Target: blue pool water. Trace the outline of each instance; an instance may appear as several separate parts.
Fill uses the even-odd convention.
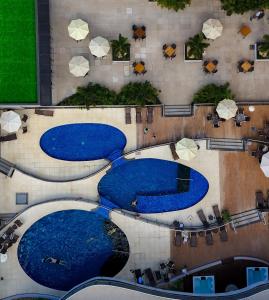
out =
[[[268,267],[256,267],[258,268],[253,267],[249,267],[246,269],[247,273],[247,286],[261,282],[268,281]]]
[[[126,242],[128,248],[128,242],[123,232],[114,224],[93,211],[89,212],[80,210],[66,210],[56,212],[46,216],[39,220],[30,227],[23,236],[18,247],[18,258],[21,265],[26,274],[38,283],[47,287],[59,290],[69,290],[76,285],[96,276],[116,275],[127,261],[128,256],[120,257],[116,258],[116,263],[111,260],[117,249],[117,244],[114,237],[119,233],[122,240]],[[42,260],[48,257],[62,260],[65,265],[49,264]],[[109,270],[108,274],[104,269],[105,264]],[[116,227],[116,232],[109,230]]]
[[[184,209],[193,206],[205,196],[208,190],[209,186],[208,182],[204,176],[195,170],[185,167],[189,173],[189,180],[181,180],[185,178],[180,170],[181,165],[174,162],[156,159],[140,159],[128,161],[113,168],[103,177],[99,183],[98,188],[99,194],[119,207],[126,210],[142,213],[157,213],[173,211]],[[180,187],[188,181],[189,186],[188,190],[180,191]],[[136,206],[132,206],[133,200],[137,200]]]
[[[68,124],[52,128],[43,134],[40,140],[40,146],[45,153],[50,156],[57,159],[71,161],[87,161],[101,159],[108,159],[112,161],[122,155],[122,152],[126,145],[126,137],[120,130],[112,126],[103,124],[87,123],[79,123],[75,124]]]
[[[203,294],[214,294],[215,292],[215,281],[214,276],[194,276],[193,279],[193,291],[194,293]]]

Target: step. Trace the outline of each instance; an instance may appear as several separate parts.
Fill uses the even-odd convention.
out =
[[[207,149],[214,150],[233,151],[245,151],[245,145],[244,140],[240,139],[223,139],[211,138],[207,140]]]
[[[9,177],[12,177],[13,174],[15,169],[14,170],[14,165],[11,163],[1,158],[0,159],[0,172]]]
[[[192,116],[193,114],[192,106],[190,105],[164,105],[163,108],[163,116],[167,117],[184,116]]]
[[[237,228],[249,225],[254,223],[258,223],[262,221],[262,218],[260,213],[258,210],[254,209],[255,210],[251,210],[247,211],[231,216],[231,220],[233,221],[232,225],[233,223],[234,228]]]

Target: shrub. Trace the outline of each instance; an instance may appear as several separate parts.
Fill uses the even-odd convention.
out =
[[[76,93],[65,99],[58,104],[60,106],[86,106],[87,108],[91,106],[102,105],[146,105],[159,104],[160,102],[158,97],[159,91],[148,81],[140,82],[130,83],[124,86],[121,90],[119,94],[99,84],[94,83],[90,82],[87,86],[83,87],[78,87]]]
[[[231,221],[231,217],[230,212],[226,209],[222,210],[222,214],[221,212],[222,218],[224,223],[230,222]]]
[[[190,5],[191,1],[192,0],[157,0],[158,6],[159,4],[162,8],[163,7],[177,11],[180,9],[183,10],[188,5]]]
[[[154,87],[153,87],[149,81],[144,81],[146,82],[138,82],[130,83],[124,86],[121,90],[118,96],[118,104],[131,105],[141,105],[139,106],[148,105],[159,104],[160,102],[159,97],[158,99],[159,91]]]
[[[242,14],[248,11],[253,10],[264,8],[269,8],[269,0],[221,0],[222,5],[222,9],[224,9],[227,13],[227,15],[232,15],[233,13],[238,14]]]
[[[258,54],[263,58],[268,58],[269,56],[269,35],[265,34],[267,35],[264,35],[262,40],[258,45]]]
[[[128,61],[130,60],[130,43],[128,42],[128,38],[123,37],[120,33],[119,36],[118,40],[112,40],[112,52],[113,60],[117,60]]]
[[[198,33],[200,34],[196,34],[194,37],[188,38],[190,39],[186,42],[187,50],[187,57],[185,58],[192,59],[202,59],[204,51],[210,45],[204,41],[205,39],[204,34],[202,33]]]
[[[209,84],[203,87],[194,94],[193,98],[193,102],[196,103],[211,103],[218,104],[218,102],[224,99],[233,99],[234,97],[229,87],[229,83],[227,83],[223,85]]]

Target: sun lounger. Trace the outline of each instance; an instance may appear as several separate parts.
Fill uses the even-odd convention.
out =
[[[143,277],[142,279],[143,273],[142,275],[141,269],[134,269],[136,270],[132,270],[132,274],[133,272],[137,283],[139,284],[143,284]]]
[[[8,227],[8,228],[5,232],[6,235],[12,235],[10,234],[14,233],[14,228],[13,230],[12,226]]]
[[[54,111],[50,110],[39,109],[35,109],[35,114],[45,116],[53,117],[54,113]]]
[[[223,243],[224,242],[228,241],[228,237],[227,232],[225,226],[221,226],[220,229],[219,233],[220,237],[220,239]]]
[[[136,122],[137,124],[141,124],[142,122],[142,111],[141,107],[136,107]]]
[[[144,272],[149,282],[149,285],[153,287],[157,286],[156,285],[156,282],[154,278],[152,270],[149,268],[148,268],[144,270]]]
[[[175,144],[176,143],[172,143],[168,146],[170,146],[170,151],[171,149],[172,156],[174,160],[178,160],[179,158],[178,154],[176,153]]]
[[[206,234],[205,239],[206,237],[206,244],[210,246],[213,245],[213,239],[212,232],[211,231],[207,231]]]
[[[17,219],[17,221],[16,219],[14,223],[19,227],[21,227],[23,224],[21,220],[19,219]]]
[[[262,191],[256,191],[256,205],[257,209],[264,209],[265,207],[265,201],[264,196]]]
[[[209,226],[209,224],[206,218],[202,209],[198,211],[197,210],[197,214],[200,220],[203,224],[204,227],[208,228]]]
[[[197,234],[195,232],[191,232],[190,237],[190,246],[193,247],[197,247]]]
[[[213,207],[212,205],[212,208],[216,218],[218,224],[221,225],[223,224],[223,222],[219,209],[218,205],[214,205]]]
[[[17,135],[14,133],[15,134],[10,134],[5,136],[1,136],[0,138],[0,142],[5,142],[15,140],[17,139]]]
[[[125,123],[127,124],[131,124],[131,108],[130,107],[126,107],[125,110]]]
[[[155,276],[157,281],[160,281],[162,278],[161,274],[159,270],[155,271],[154,272]]]
[[[147,107],[147,122],[148,124],[152,124],[153,122],[153,107]]]
[[[177,248],[178,247],[182,245],[183,238],[182,237],[182,232],[177,230],[181,229],[180,228],[180,223],[178,221],[174,221],[173,224],[174,227],[177,231],[174,232],[174,244]]]
[[[28,117],[25,113],[21,119],[23,123],[24,122],[25,123],[28,119]]]

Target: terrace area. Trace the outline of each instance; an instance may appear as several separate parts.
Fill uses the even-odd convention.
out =
[[[266,62],[255,62],[255,71],[246,74],[238,73],[237,64],[242,59],[255,60],[254,50],[250,50],[250,45],[254,44],[267,33],[269,26],[266,17],[261,20],[249,21],[250,13],[228,17],[220,6],[220,1],[202,0],[193,0],[191,6],[182,11],[175,12],[160,8],[154,2],[129,0],[121,1],[117,0],[109,1],[101,0],[97,2],[93,1],[79,0],[75,2],[68,0],[63,2],[51,1],[51,16],[53,67],[53,103],[56,104],[64,98],[74,93],[78,85],[82,86],[91,81],[103,84],[117,91],[127,82],[148,80],[162,92],[160,98],[163,104],[190,104],[194,93],[202,86],[211,82],[221,84],[229,82],[237,100],[268,100],[268,94],[266,88],[269,76]],[[221,38],[211,41],[203,60],[214,59],[218,61],[218,72],[214,74],[204,74],[202,62],[184,62],[184,44],[188,39],[201,31],[203,22],[210,18],[216,18],[220,20],[224,28]],[[103,36],[110,41],[117,38],[119,33],[128,38],[131,45],[131,57],[130,62],[112,62],[111,50],[104,60],[96,59],[89,53],[89,40],[97,36]],[[71,19],[81,18],[89,24],[90,33],[86,39],[77,43],[68,36],[67,28]],[[83,78],[76,78],[69,72],[68,63],[74,55],[82,55],[90,61],[90,70],[88,75]],[[146,26],[146,38],[142,41],[132,39],[132,28],[133,24]],[[136,76],[133,72],[132,62],[144,60],[147,72],[144,76]],[[170,45],[176,43],[176,57],[172,60],[164,58],[162,47],[166,44]],[[251,27],[251,32],[245,39],[238,33],[243,23]]]

